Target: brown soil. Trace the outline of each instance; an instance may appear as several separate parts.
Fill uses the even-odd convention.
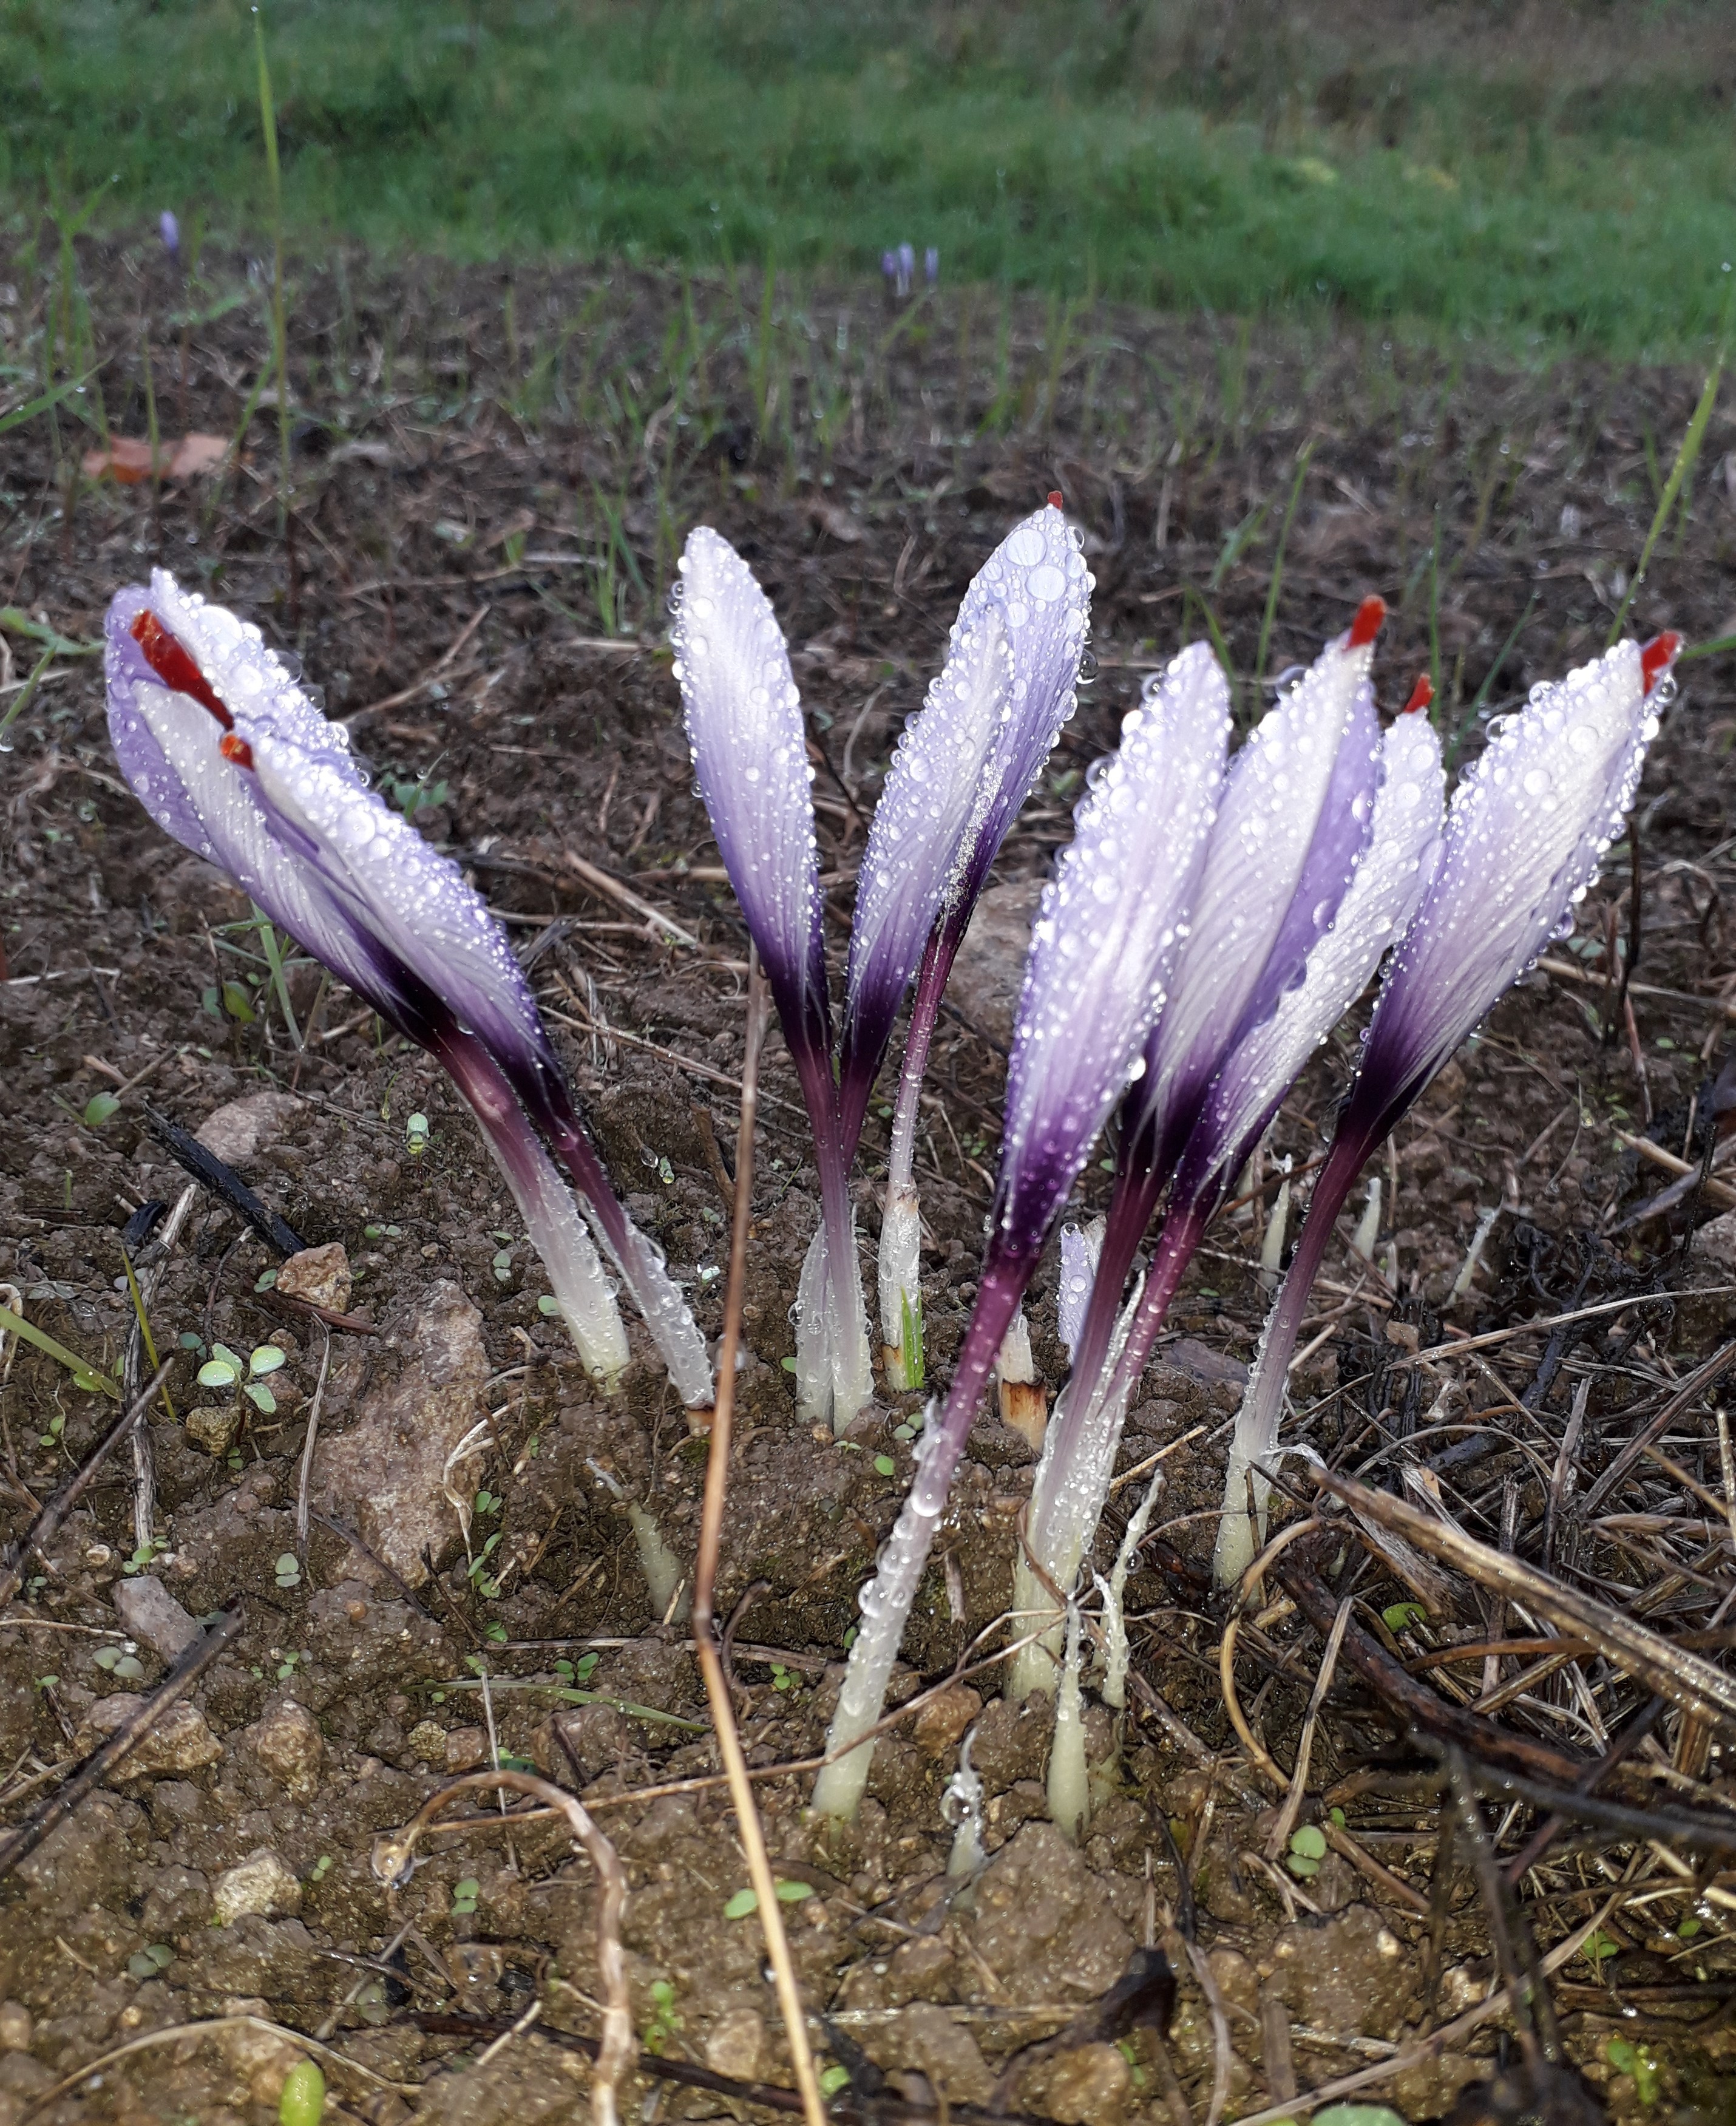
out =
[[[856,857],[900,720],[918,706],[967,579],[1012,517],[1058,485],[1085,529],[1097,577],[1095,682],[998,870],[1040,875],[1143,677],[1208,603],[1249,671],[1296,451],[1316,446],[1290,538],[1267,669],[1311,655],[1371,588],[1394,606],[1382,692],[1394,704],[1437,640],[1446,699],[1462,715],[1512,633],[1485,706],[1593,652],[1606,635],[1653,508],[1658,460],[1686,426],[1697,378],[1566,369],[1548,378],[1130,314],[1054,323],[981,298],[894,322],[863,290],[780,300],[639,276],[309,272],[293,304],[293,561],[277,530],[275,417],[222,487],[72,489],[42,422],[0,442],[7,516],[1,602],[76,638],[158,557],[258,620],[398,782],[422,780],[419,824],[473,867],[533,962],[623,1194],[692,1280],[702,1325],[718,1327],[746,941],[710,846],[662,642],[663,587],[681,536],[704,517],[734,537],[766,583],[791,642],[821,771],[815,786],[842,949]],[[193,1443],[189,1406],[222,1399],[182,1365],[152,1433],[156,1556],[139,1561],[196,1618],[239,1594],[246,1628],[191,1695],[198,1719],[167,1728],[0,1887],[0,2122],[112,2047],[186,2021],[251,2012],[324,2032],[365,2076],[333,2067],[341,2114],[483,2125],[578,2114],[588,2071],[534,2029],[483,2063],[481,2040],[427,2034],[412,2011],[513,2019],[540,1997],[550,2029],[594,2030],[593,1889],[587,1868],[548,1822],[431,1837],[416,1875],[388,1894],[370,1865],[375,1836],[499,1748],[580,1786],[626,1859],[630,1982],[644,2043],[730,2074],[790,2083],[756,1924],[724,1916],[746,1879],[680,1627],[654,1615],[615,1485],[691,1561],[705,1444],[640,1361],[606,1404],[589,1387],[475,1132],[437,1070],[295,968],[304,1051],[267,990],[243,1023],[202,1000],[248,980],[247,909],[220,879],[166,841],[116,774],[97,665],[61,661],[12,732],[2,783],[0,1265],[32,1320],[106,1364],[132,1321],[119,1227],[183,1181],[146,1125],[145,1103],[192,1129],[226,1103],[284,1094],[239,1160],[253,1187],[309,1245],[341,1241],[356,1271],[352,1310],[374,1332],[337,1330],[321,1413],[313,1526],[295,1566],[298,1468],[326,1333],[261,1282],[279,1258],[203,1196],[150,1306],[158,1349],[182,1338],[288,1359],[232,1452]],[[1205,1571],[1226,1429],[1262,1310],[1254,1213],[1226,1221],[1154,1357],[1122,1451],[1129,1468],[1177,1436],[1163,1541],[1129,1589],[1135,1665],[1198,1745],[1145,1707],[1092,1713],[1098,1806],[1077,1850],[1046,1823],[1046,1722],[993,1697],[993,1668],[881,1742],[861,1821],[847,1830],[803,1816],[804,1779],[759,1788],[810,2007],[918,2096],[986,2103],[999,2062],[1076,2016],[1153,1931],[1185,1963],[1175,1924],[1198,1901],[1197,1939],[1228,2020],[1227,2069],[1192,1968],[1165,2053],[1149,2036],[1066,2049],[1031,2067],[1015,2100],[1030,2112],[1112,2124],[1236,2114],[1357,2069],[1463,2011],[1490,1982],[1486,1907],[1461,1839],[1437,1866],[1441,1812],[1405,1775],[1434,1760],[1342,1665],[1314,1744],[1305,1821],[1340,1807],[1354,1859],[1300,1879],[1261,1859],[1276,1798],[1243,1753],[1225,1713]],[[1388,1481],[1492,1426],[1491,1452],[1439,1472],[1449,1510],[1493,1543],[1514,1500],[1521,1552],[1670,1633],[1722,1623],[1734,1583],[1714,1420],[1702,1401],[1663,1441],[1681,1476],[1644,1460],[1586,1522],[1573,1500],[1725,1329],[1720,1293],[1523,1335],[1428,1371],[1394,1368],[1456,1329],[1477,1331],[1681,1283],[1692,1269],[1682,1210],[1630,1222],[1670,1178],[1615,1131],[1698,1155],[1736,960],[1724,914],[1734,775],[1727,665],[1687,666],[1639,800],[1643,957],[1631,1037],[1602,1040],[1604,939],[1626,935],[1630,876],[1611,876],[1578,913],[1586,981],[1537,973],[1502,1006],[1399,1132],[1383,1232],[1397,1249],[1394,1290],[1346,1255],[1320,1294],[1302,1427],[1316,1447]],[[744,1604],[733,1652],[743,1734],[757,1767],[811,1754],[835,1695],[856,1596],[910,1469],[885,1401],[847,1443],[797,1423],[782,1360],[816,1188],[792,1072],[774,1042],[756,1175],[748,1337],[719,1613]],[[1732,1902],[1648,1850],[1563,1842],[1525,1879],[1524,1924],[1545,1950],[1583,1924],[1625,1872],[1658,1897],[1617,1914],[1553,1982],[1564,2051],[1618,2110],[1736,2116]],[[89,1748],[104,1699],[151,1687],[166,1663],[119,1636],[134,1483],[123,1456],[97,1480],[0,1624],[0,1802],[19,1821]],[[921,1162],[930,1352],[943,1382],[973,1295],[1003,1065],[968,1005],[943,1022]],[[233,430],[262,357],[256,310],[182,336],[160,260],[83,259],[116,432],[144,433],[140,319],[152,324],[163,429]],[[1031,1453],[985,1412],[904,1648],[896,1696],[946,1676],[1004,1609]],[[290,2054],[237,2024],[134,2054],[36,2114],[50,2120],[267,2120]],[[86,1457],[110,1408],[30,1349],[7,1349],[4,1521],[11,1536]],[[1729,625],[1729,428],[1715,418],[1691,506],[1635,605],[1639,633]],[[1285,1600],[1239,1632],[1238,1689],[1253,1727],[1286,1769],[1321,1642]],[[1646,1694],[1599,1657],[1538,1682],[1495,1716],[1512,1733],[1585,1759]],[[1535,1632],[1455,1580],[1456,1611],[1382,1617],[1411,1597],[1383,1562],[1352,1566],[1359,1624],[1411,1665],[1453,1643]],[[937,1802],[987,1697],[974,1754],[990,1794],[988,1873],[947,1913]],[[1427,2117],[1484,2077],[1509,2041],[1491,2024],[1370,2093]],[[1638,1754],[1661,1801],[1736,1799],[1706,1740],[1673,1713]],[[488,1414],[474,1574],[429,1438]],[[413,1517],[357,1493],[383,1410],[404,1416],[432,1571]],[[1276,1150],[1311,1156],[1355,1050],[1342,1036],[1285,1108]],[[219,1924],[219,1877],[263,1850],[281,1863],[272,1907]],[[1515,1205],[1463,1299],[1446,1302],[1480,1207]],[[672,945],[567,862],[576,853],[697,941]],[[1062,1377],[1052,1266],[1040,1275],[1034,1344],[1051,1386]],[[20,349],[45,312],[31,284],[0,314]],[[719,2115],[719,2098],[671,2090],[644,2117]],[[858,1168],[866,1231],[876,1226],[880,1123]],[[1477,1661],[1421,1673],[1468,1702]],[[1503,1859],[1532,1812],[1488,1812]],[[1575,1390],[1587,1386],[1576,1463],[1560,1456]],[[87,1119],[93,1095],[129,1080],[116,1113]]]

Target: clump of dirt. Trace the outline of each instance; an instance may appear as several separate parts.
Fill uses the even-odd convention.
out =
[[[596,1886],[563,1826],[481,1807],[389,1891],[372,1865],[375,1838],[496,1754],[582,1791],[629,1877],[625,1936],[635,2026],[650,2053],[789,2085],[785,2048],[684,1628],[650,1598],[629,1514],[641,1507],[690,1571],[705,1446],[639,1337],[623,1393],[588,1382],[503,1187],[439,1070],[304,963],[281,1004],[243,898],[145,819],[108,754],[95,661],[64,657],[9,735],[0,922],[0,1266],[32,1322],[96,1365],[120,1358],[146,1288],[158,1354],[185,1353],[149,1427],[154,1489],[141,1528],[134,1467],[109,1462],[0,1620],[0,1800],[17,1821],[154,1688],[208,1618],[239,1595],[241,1635],[108,1784],[0,1883],[0,2119],[267,2120],[295,2050],[271,2025],[328,2043],[346,2115],[485,2124],[573,2115],[589,2069],[561,2032],[594,2030]],[[728,286],[639,274],[520,276],[510,340],[498,275],[309,271],[294,318],[293,557],[263,421],[220,484],[83,489],[61,478],[66,440],[27,425],[0,442],[13,604],[50,631],[91,640],[116,586],[158,560],[246,612],[302,660],[426,834],[470,867],[520,947],[630,1208],[719,1329],[746,940],[691,785],[661,617],[675,540],[715,521],[771,591],[809,704],[828,907],[841,947],[866,815],[969,575],[1017,512],[1060,486],[1097,573],[1096,680],[998,867],[998,912],[1040,876],[1119,719],[1181,632],[1221,630],[1246,720],[1271,534],[1251,513],[1287,493],[1295,451],[1316,446],[1285,550],[1268,665],[1311,654],[1370,588],[1392,602],[1384,696],[1432,658],[1469,758],[1485,712],[1602,645],[1651,511],[1653,440],[1684,426],[1696,380],[1588,369],[1543,380],[1478,371],[1370,340],[1215,342],[1210,325],[1106,313],[1059,351],[1036,314],[1009,310],[999,371],[981,297],[903,319],[855,367],[829,355],[886,322],[859,289],[780,296],[771,371]],[[1114,2125],[1284,2104],[1361,2069],[1412,2117],[1441,2114],[1505,2060],[1475,2006],[1511,1976],[1511,1935],[1543,1950],[1597,1921],[1553,1977],[1556,2043],[1621,2115],[1729,2114],[1730,1893],[1700,1854],[1674,1866],[1608,1832],[1531,1864],[1495,1937],[1436,1758],[1371,1683],[1375,1656],[1514,1736],[1589,1767],[1647,1694],[1605,1659],[1547,1665],[1536,1619],[1447,1573],[1421,1597],[1396,1552],[1338,1546],[1319,1568],[1355,1604],[1347,1651],[1313,1739],[1306,1837],[1268,1851],[1321,1639],[1294,1599],[1271,1583],[1237,1636],[1239,1735],[1226,1710],[1207,1569],[1229,1422],[1267,1294],[1257,1269],[1275,1167],[1202,1253],[1147,1371],[1099,1551],[1110,1557],[1160,1451],[1169,1481],[1129,1590],[1136,1687],[1125,1715],[1092,1707],[1094,1806],[1082,1844],[1047,1821],[1043,1701],[1006,1701],[992,1663],[924,1699],[881,1743],[860,1818],[847,1827],[804,1815],[802,1776],[758,1786],[805,1998],[837,2063],[908,2100],[984,2105],[1007,2062],[1072,2026],[1149,1940],[1167,1945],[1179,1982],[1167,2045],[1146,2030],[1035,2059],[1008,2100],[1053,2119]],[[1715,1235],[1717,1085],[1736,960],[1722,909],[1733,793],[1725,667],[1686,666],[1620,860],[1538,971],[1442,1075],[1380,1169],[1386,1190],[1375,1267],[1344,1251],[1323,1278],[1296,1377],[1299,1433],[1328,1460],[1438,1509],[1719,1658],[1732,1585],[1716,1429],[1702,1397],[1587,1512],[1601,1472],[1676,1385],[1719,1344],[1736,1284]],[[761,1773],[822,1746],[856,1595],[900,1500],[921,1398],[885,1396],[845,1441],[814,1434],[793,1408],[795,1280],[818,1188],[793,1071],[775,1037],[766,1060],[742,1377],[719,1601],[749,1764]],[[942,1024],[923,1111],[927,1345],[943,1380],[974,1296],[1018,925],[980,939]],[[1032,1449],[988,1409],[976,1424],[893,1691],[904,1705],[1001,1640]],[[112,1415],[50,1358],[7,1342],[6,1519],[16,1537]],[[151,1120],[202,1129],[305,1249],[342,1248],[335,1325],[295,1297],[281,1252],[200,1192],[154,1260],[145,1207],[173,1205],[186,1179]],[[1630,617],[1725,626],[1726,503],[1704,476]],[[172,308],[163,265],[115,251],[87,257],[116,432],[143,428],[137,322]],[[257,322],[234,309],[181,340],[181,426],[227,432],[259,357]],[[1648,1792],[1703,1810],[1733,1798],[1715,1736],[1672,1712],[1634,1752]],[[1309,1070],[1276,1127],[1299,1169],[1319,1150],[1356,1051],[1347,1028]],[[988,1866],[961,1892],[941,1803],[968,1729]],[[263,1406],[194,1381],[217,1346],[276,1351]],[[1039,1272],[1032,1346],[1051,1390],[1064,1376],[1052,1259]],[[855,1188],[870,1237],[885,1113],[872,1117]],[[1536,1827],[1518,1801],[1485,1832],[1501,1864]],[[714,2115],[719,2100],[671,2091],[661,2116]],[[35,290],[9,314],[16,338],[44,328]]]

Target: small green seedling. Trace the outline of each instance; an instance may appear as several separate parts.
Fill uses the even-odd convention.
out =
[[[484,1488],[477,1491],[473,1501],[473,1513],[479,1517],[499,1512],[504,1502],[502,1495],[494,1494]]]
[[[45,1448],[52,1448],[61,1444],[65,1423],[64,1414],[57,1413],[48,1420],[47,1430],[38,1436],[38,1444]]]
[[[335,1863],[332,1855],[327,1854],[318,1856],[309,1872],[307,1879],[311,1883],[319,1883],[331,1870]]]
[[[1606,2057],[1612,2067],[1632,2077],[1639,2100],[1643,2107],[1650,2108],[1658,2100],[1660,2087],[1659,2063],[1647,2048],[1619,2036],[1610,2040],[1606,2048]]]
[[[158,1555],[167,1549],[167,1544],[153,1538],[139,1547],[122,1565],[123,1574],[130,1577],[148,1570]]]
[[[323,2072],[313,2060],[302,2059],[289,2072],[281,2093],[278,2114],[279,2126],[318,2126],[324,2111],[326,2087]]]
[[[402,1228],[395,1224],[368,1223],[363,1226],[364,1237],[370,1240],[375,1240],[384,1237],[401,1237]]]
[[[113,1093],[104,1091],[97,1094],[89,1100],[83,1109],[82,1118],[86,1127],[99,1130],[119,1112],[120,1102]]]
[[[509,1284],[513,1274],[513,1251],[510,1246],[502,1246],[495,1252],[492,1263],[493,1273],[498,1282]]]
[[[799,1679],[783,1664],[775,1661],[771,1665],[773,1689],[781,1693],[786,1693],[799,1688]]]
[[[829,2099],[850,2086],[849,2070],[841,2064],[834,2064],[823,2070],[818,2079],[818,2085],[823,2095]]]
[[[1328,1849],[1324,1834],[1316,1825],[1304,1825],[1298,1827],[1291,1835],[1285,1864],[1290,1871],[1300,1879],[1307,1880],[1317,1874]]]
[[[120,1680],[142,1680],[146,1671],[135,1656],[130,1642],[125,1646],[110,1645],[99,1649],[93,1657],[96,1665]]]
[[[539,1295],[536,1303],[539,1313],[545,1317],[559,1317],[561,1311],[559,1302],[549,1294]]]
[[[454,1916],[468,1916],[475,1914],[479,1896],[479,1883],[476,1878],[465,1877],[454,1884],[451,1911]]]
[[[405,1127],[407,1150],[411,1157],[419,1157],[426,1151],[430,1141],[431,1132],[427,1116],[415,1112],[408,1117]]]
[[[877,1474],[889,1478],[896,1473],[896,1464],[892,1457],[884,1454],[874,1457],[873,1467]]]
[[[229,1347],[219,1342],[212,1347],[212,1354],[200,1368],[197,1377],[200,1386],[213,1388],[238,1387],[263,1415],[275,1414],[277,1406],[275,1396],[264,1378],[281,1368],[285,1361],[284,1352],[276,1344],[267,1344],[255,1348],[246,1362]]]
[[[302,1574],[300,1561],[293,1552],[278,1555],[274,1565],[276,1584],[281,1590],[294,1589],[301,1584]]]
[[[1389,1630],[1397,1634],[1422,1623],[1426,1619],[1427,1611],[1421,1604],[1414,1602],[1403,1602],[1388,1606],[1382,1611],[1382,1618]]]
[[[156,1943],[149,1945],[129,1958],[127,1970],[135,1980],[144,1982],[154,1978],[174,1960],[175,1950],[166,1944]]]
[[[568,1686],[583,1686],[588,1684],[598,1665],[600,1656],[594,1651],[585,1654],[576,1662],[562,1658],[554,1663],[554,1673]]]
[[[751,1887],[740,1889],[729,1898],[724,1909],[724,1917],[732,1920],[749,1916],[758,1910],[757,1893]],[[775,1897],[779,1903],[794,1904],[808,1899],[814,1894],[812,1886],[807,1883],[776,1879],[774,1887]]]
[[[644,2050],[661,2057],[677,2034],[684,2027],[683,2020],[675,2010],[675,1989],[668,1979],[658,1979],[649,1989],[652,2007],[642,2034]]]

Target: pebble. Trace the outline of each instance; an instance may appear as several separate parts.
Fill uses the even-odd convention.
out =
[[[271,1916],[298,1914],[302,1901],[302,1885],[276,1852],[262,1847],[218,1877],[213,1888],[214,1920],[218,1926],[228,1926],[246,1913]]]
[[[928,1702],[913,1722],[913,1736],[918,1748],[931,1756],[942,1756],[951,1751],[982,1709],[983,1701],[979,1693],[962,1683],[954,1684]]]
[[[110,1591],[113,1605],[130,1637],[150,1646],[167,1661],[174,1661],[188,1646],[203,1635],[203,1627],[167,1590],[159,1579],[150,1574],[119,1579]]]
[[[705,2062],[713,2072],[744,2081],[757,2080],[765,2048],[766,2024],[764,2017],[754,2009],[744,2007],[729,2011],[719,2019],[705,2040]]]
[[[262,1145],[274,1140],[302,1103],[288,1094],[263,1090],[231,1101],[213,1111],[196,1132],[197,1141],[225,1164],[234,1166],[251,1163]]]
[[[423,1720],[415,1725],[406,1737],[404,1750],[407,1759],[412,1762],[429,1765],[446,1763],[446,1732],[432,1720]]]
[[[232,1405],[223,1406],[200,1406],[189,1410],[185,1424],[184,1431],[188,1442],[215,1458],[222,1459],[232,1450],[239,1435],[242,1420],[239,1410]]]
[[[170,1705],[159,1717],[144,1740],[122,1760],[113,1776],[122,1779],[186,1773],[203,1768],[221,1759],[223,1750],[198,1709],[183,1701]],[[92,1704],[74,1739],[73,1750],[82,1756],[105,1743],[141,1706],[144,1700],[136,1694],[119,1691]]]
[[[268,1711],[243,1737],[264,1769],[296,1800],[310,1798],[318,1789],[323,1757],[323,1738],[317,1722],[305,1708],[291,1699]]]
[[[0,2004],[0,2049],[7,2052],[28,2052],[34,2040],[32,2020],[27,2010],[17,2001],[7,2001]]]
[[[461,1727],[448,1731],[444,1736],[444,1765],[448,1773],[462,1773],[475,1769],[488,1762],[489,1753],[487,1733],[482,1727]]]
[[[349,1311],[352,1291],[351,1271],[344,1245],[337,1241],[304,1250],[290,1257],[279,1269],[275,1287],[278,1293],[342,1314]]]
[[[1106,2126],[1122,2117],[1132,2081],[1129,2062],[1116,2044],[1102,2043],[1086,2045],[1063,2057],[1050,2072],[1045,2109],[1064,2126]]]

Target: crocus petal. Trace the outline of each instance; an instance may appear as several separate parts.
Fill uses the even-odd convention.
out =
[[[1177,1200],[1194,1201],[1227,1183],[1243,1164],[1308,1060],[1362,990],[1385,952],[1405,934],[1433,874],[1441,849],[1445,779],[1438,736],[1425,716],[1404,716],[1389,730],[1382,744],[1380,779],[1368,847],[1330,928],[1309,951],[1301,980],[1284,992],[1274,1012],[1238,1042],[1214,1082],[1181,1163],[1174,1188]]]
[[[1637,786],[1646,749],[1658,727],[1651,690],[1658,675],[1646,669],[1639,646],[1628,640],[1559,682],[1536,688],[1524,711],[1493,729],[1488,745],[1455,791],[1436,876],[1383,985],[1343,1128],[1379,1129],[1438,1070],[1496,1000],[1531,963],[1587,889]]]
[[[1147,1032],[1164,1008],[1170,974],[1183,943],[1219,794],[1229,723],[1227,687],[1209,647],[1197,644],[1174,659],[1147,705],[1125,719],[1123,742],[1079,809],[1074,838],[1045,893],[1034,931],[1009,1059],[1001,1173],[993,1222],[1010,1250],[1038,1247],[1135,1065]]]
[[[970,583],[952,629],[947,658],[920,712],[905,726],[876,808],[861,869],[847,978],[845,1069],[870,1081],[884,1055],[901,1001],[936,921],[945,917],[961,933],[984,878],[1075,704],[1078,672],[1085,643],[1092,579],[1063,510],[1051,503],[1017,525]]]
[[[1165,1171],[1192,1123],[1201,1098],[1238,1030],[1271,1010],[1299,970],[1307,947],[1336,913],[1370,828],[1378,731],[1369,683],[1372,641],[1355,642],[1355,630],[1334,642],[1257,726],[1233,763],[1199,885],[1187,943],[1176,971],[1172,998],[1147,1049],[1147,1071],[1129,1103],[1130,1133],[1143,1127],[1161,1148],[1153,1163]]]
[[[1681,645],[1667,635],[1644,649],[1626,641],[1557,683],[1536,687],[1523,711],[1493,730],[1486,752],[1462,779],[1448,813],[1438,862],[1415,918],[1386,971],[1356,1080],[1342,1112],[1296,1249],[1264,1331],[1236,1424],[1230,1466],[1234,1493],[1227,1495],[1214,1564],[1221,1585],[1236,1579],[1252,1556],[1253,1534],[1240,1486],[1244,1472],[1263,1465],[1276,1448],[1289,1363],[1335,1221],[1370,1152],[1566,919],[1592,881],[1638,784],[1646,749],[1658,729],[1655,693]],[[1263,1511],[1266,1481],[1256,1473],[1257,1498]]]
[[[1104,1224],[1099,1217],[1083,1227],[1069,1222],[1060,1228],[1060,1274],[1058,1295],[1058,1335],[1070,1358],[1078,1341],[1104,1238]]]
[[[680,565],[683,587],[672,631],[693,763],[715,840],[789,1034],[809,1026],[823,1046],[829,1022],[823,949],[823,906],[804,725],[784,640],[771,607],[746,564],[719,534],[703,525],[690,533]]]

